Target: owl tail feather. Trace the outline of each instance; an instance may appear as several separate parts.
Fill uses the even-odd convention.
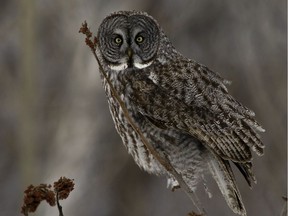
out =
[[[228,161],[224,160],[216,155],[211,155],[211,159],[209,162],[209,168],[211,172],[213,177],[217,183],[219,188],[225,199],[228,205],[234,213],[238,214],[242,216],[246,216],[246,211],[244,205],[242,201],[241,196],[236,184],[235,178],[230,165]]]

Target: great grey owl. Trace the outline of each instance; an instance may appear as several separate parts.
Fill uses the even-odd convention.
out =
[[[100,25],[97,36],[98,40],[96,55],[100,63],[100,67],[106,75],[127,109],[131,118],[149,143],[153,146],[154,150],[164,155],[169,162],[181,176],[190,189],[194,191],[197,183],[207,171],[212,174],[229,206],[236,214],[247,215],[230,165],[233,162],[241,172],[250,186],[256,179],[252,172],[252,158],[251,149],[255,151],[258,155],[262,155],[264,147],[257,132],[265,131],[254,118],[255,114],[232,97],[228,92],[226,86],[229,82],[205,66],[183,56],[175,49],[154,18],[144,12],[128,11],[120,11],[107,16]],[[142,141],[138,133],[131,125],[115,97],[107,80],[102,74],[103,85],[105,89],[110,109],[116,128],[129,152],[140,167],[150,173],[167,175],[169,188],[179,188],[178,182],[171,172],[167,171],[150,152]]]

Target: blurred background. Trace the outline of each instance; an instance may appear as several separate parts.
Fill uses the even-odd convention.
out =
[[[286,1],[282,0],[271,1],[267,0],[221,0],[217,1],[205,0],[122,0],[73,0],[67,1],[45,0],[29,0],[23,1],[9,0],[1,0],[0,15],[0,184],[1,191],[0,204],[0,215],[19,215],[23,197],[23,192],[29,184],[52,183],[62,176],[66,176],[75,180],[75,189],[66,200],[62,201],[64,215],[130,216],[167,215],[184,216],[195,209],[188,197],[180,190],[173,192],[166,189],[166,178],[151,176],[138,168],[126,150],[114,128],[100,79],[97,64],[91,52],[84,42],[84,36],[78,33],[81,23],[86,20],[94,33],[105,16],[114,11],[135,9],[146,11],[158,20],[178,51],[218,72],[227,79],[232,81],[229,91],[241,102],[256,112],[256,117],[266,130],[262,137],[266,147],[265,156],[254,158],[254,168],[258,182],[251,191],[240,174],[236,175],[240,190],[249,215],[273,216],[280,214],[284,202],[281,197],[287,195],[287,109],[287,80]],[[214,182],[208,178],[208,185],[214,196],[210,200],[200,187],[198,194],[209,215],[232,215]],[[57,209],[49,207],[47,203],[42,203],[35,215],[58,215]]]

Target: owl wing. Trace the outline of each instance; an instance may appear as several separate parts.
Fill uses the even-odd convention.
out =
[[[262,155],[264,146],[257,131],[265,131],[254,118],[254,113],[236,100],[229,94],[225,85],[227,81],[223,79],[216,73],[210,70],[206,67],[190,60],[184,61],[176,61],[169,65],[154,66],[154,70],[145,70],[130,76],[131,87],[127,89],[127,93],[131,106],[143,115],[153,124],[158,127],[164,127],[182,130],[188,133],[202,142],[202,144],[222,158],[231,160],[235,162],[250,162],[252,157],[250,149],[253,149],[258,155]]]

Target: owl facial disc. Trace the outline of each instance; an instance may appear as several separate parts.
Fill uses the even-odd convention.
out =
[[[102,23],[98,31],[99,45],[99,50],[105,64],[112,70],[119,71],[132,69],[136,69],[140,70],[149,67],[154,61],[158,51],[160,40],[160,32],[157,24],[151,17],[141,14],[123,14],[119,16],[108,16]]]

